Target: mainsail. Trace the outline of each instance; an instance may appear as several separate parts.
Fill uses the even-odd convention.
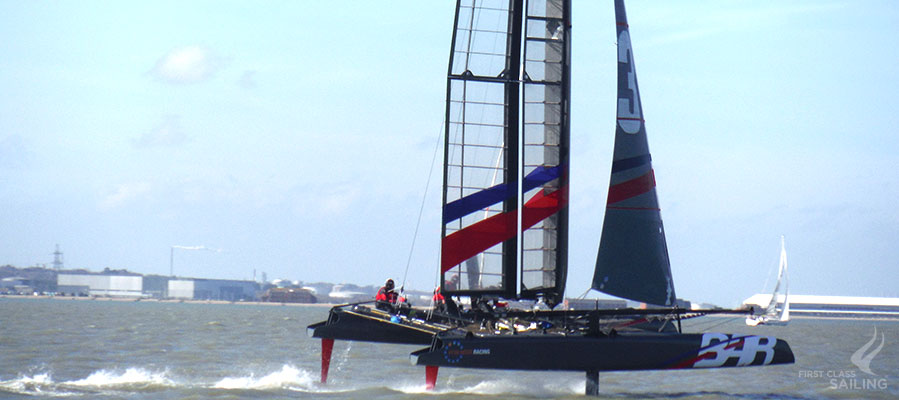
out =
[[[761,324],[774,325],[785,325],[790,321],[789,284],[787,273],[787,258],[783,235],[781,238],[781,248],[777,278],[776,284],[769,302],[765,308],[765,312],[760,315],[753,315],[746,318],[747,325],[756,326]],[[778,311],[778,305],[782,302],[782,306]]]
[[[529,1],[526,11],[523,0],[458,0],[448,75],[447,94],[441,262],[442,289],[445,294],[473,295],[494,294],[509,298],[535,298],[541,295],[551,303],[561,300],[564,289],[567,264],[568,97],[570,61],[570,13],[568,0]]]
[[[617,119],[613,160],[605,217],[592,287],[600,291],[620,297],[651,304],[673,306],[676,300],[661,215],[655,188],[656,184],[651,162],[636,75],[633,54],[623,0],[615,0],[615,6],[618,40],[618,90]]]
[[[778,274],[776,283],[771,300],[766,308],[765,314],[780,321],[785,322],[790,320],[789,311],[789,295],[787,271],[787,258],[784,241],[784,237],[782,235],[781,245],[782,245],[779,262]],[[783,305],[780,311],[777,310],[777,306],[780,301],[781,292],[783,295]]]

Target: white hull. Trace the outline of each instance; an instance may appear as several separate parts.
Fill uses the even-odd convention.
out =
[[[749,326],[767,325],[776,326],[784,326],[788,324],[790,320],[788,319],[784,320],[768,318],[770,317],[764,315],[762,316],[747,317],[745,322]]]

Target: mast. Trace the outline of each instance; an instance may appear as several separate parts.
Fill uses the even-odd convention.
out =
[[[505,160],[505,182],[514,182],[511,186],[515,188],[516,192],[515,196],[507,196],[504,203],[504,210],[515,210],[517,215],[519,200],[519,185],[518,176],[520,133],[518,122],[520,109],[520,83],[518,79],[520,74],[522,49],[521,45],[523,0],[509,0],[510,9],[508,24],[510,28],[507,40],[507,47],[509,55],[504,73],[505,112],[504,113],[505,135],[507,150]],[[504,243],[504,248],[510,250],[503,256],[503,291],[502,295],[506,298],[515,298],[517,294],[518,250],[517,223],[517,217],[514,226],[516,230],[515,234]]]
[[[541,1],[529,1],[525,18],[524,55],[522,82],[523,101],[522,124],[523,128],[522,161],[522,217],[521,298],[542,297],[550,307],[563,300],[567,272],[569,129],[571,18],[570,0],[546,0]]]
[[[626,15],[623,0],[615,0],[615,8],[618,39],[618,102],[614,152],[606,210],[592,288],[620,297],[651,304],[673,306],[676,299],[662,220],[656,192],[656,185],[646,133]]]

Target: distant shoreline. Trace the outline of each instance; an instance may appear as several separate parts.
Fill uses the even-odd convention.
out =
[[[303,306],[326,307],[332,307],[338,304],[326,303],[288,303],[270,302],[248,301],[201,300],[169,299],[123,298],[125,297],[84,297],[62,296],[53,296],[39,295],[35,296],[25,295],[0,295],[0,299],[4,298],[15,299],[52,300],[69,301],[101,301],[124,302],[166,303],[173,304],[178,303],[195,304],[250,305],[273,306]]]

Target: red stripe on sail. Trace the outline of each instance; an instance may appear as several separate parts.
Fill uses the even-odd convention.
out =
[[[607,205],[609,205],[637,196],[648,192],[656,186],[653,169],[643,175],[633,179],[610,186],[609,191]]]
[[[516,212],[507,212],[505,213],[497,214],[444,237],[442,244],[441,265],[441,273],[496,245],[515,236]]]
[[[442,244],[441,266],[442,273],[472,257],[496,245],[514,237],[516,233],[517,214],[513,211],[495,215],[471,225],[444,237]],[[528,229],[541,221],[554,214],[568,203],[567,186],[545,196],[541,190],[523,206],[522,215],[522,230]]]
[[[565,186],[545,196],[543,190],[539,191],[524,205],[522,215],[522,231],[530,228],[545,219],[556,213],[568,203],[568,187]]]

